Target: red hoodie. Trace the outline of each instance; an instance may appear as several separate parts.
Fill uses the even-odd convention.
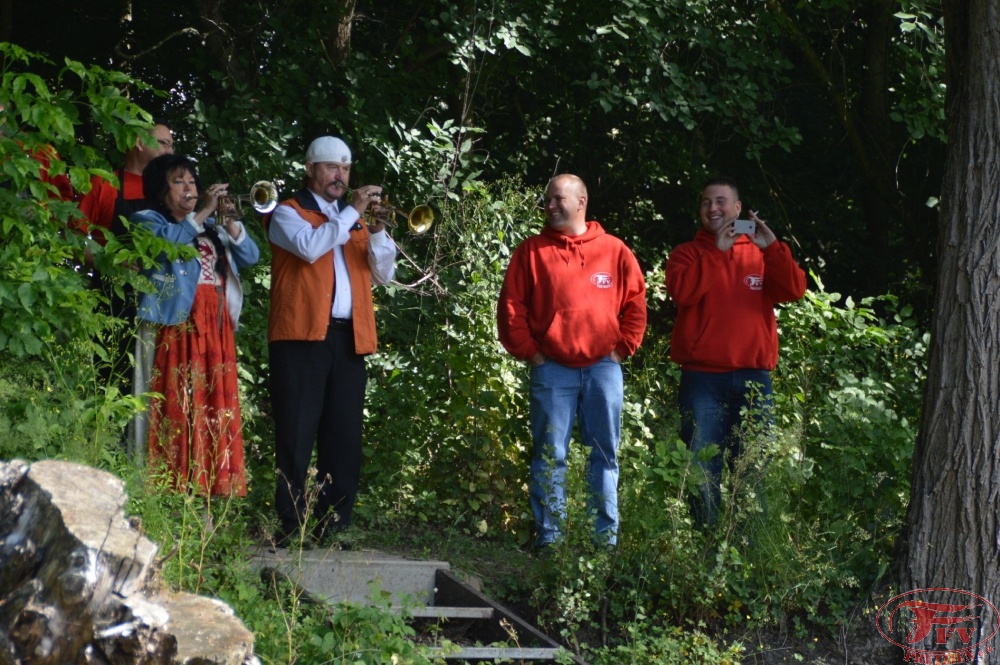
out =
[[[584,235],[568,237],[546,226],[539,235],[528,238],[515,250],[506,273],[498,304],[498,330],[501,343],[516,358],[529,361],[538,352],[559,363],[571,367],[584,367],[595,363],[615,349],[622,358],[632,355],[641,344],[646,326],[645,282],[639,265],[633,254],[621,240],[606,233],[598,222],[589,221]]]
[[[774,304],[798,300],[804,295],[806,287],[805,273],[795,262],[788,245],[778,240],[762,251],[747,236],[740,236],[731,250],[723,252],[716,247],[715,236],[700,228],[693,241],[679,245],[669,256],[666,266],[666,284],[668,293],[679,309],[671,340],[671,358],[684,369],[712,372],[725,372],[740,369],[774,370],[779,356]]]

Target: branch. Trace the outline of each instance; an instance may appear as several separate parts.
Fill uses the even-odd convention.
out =
[[[115,47],[116,54],[126,61],[135,60],[148,54],[158,49],[172,39],[176,37],[187,35],[193,35],[201,37],[201,33],[194,28],[188,27],[170,34],[158,43],[147,49],[138,53],[130,55],[122,52],[120,45]]]
[[[397,244],[397,250],[412,266],[422,273],[422,276],[413,283],[407,284],[393,280],[397,284],[405,289],[416,291],[423,283],[429,282],[435,286],[434,293],[439,296],[444,296],[449,295],[447,289],[438,281],[436,273],[432,270],[426,270],[421,266]]]

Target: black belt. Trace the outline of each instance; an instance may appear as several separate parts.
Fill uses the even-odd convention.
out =
[[[353,325],[352,319],[344,318],[331,317],[330,322],[330,327],[334,329],[340,329],[342,330],[351,329]]]

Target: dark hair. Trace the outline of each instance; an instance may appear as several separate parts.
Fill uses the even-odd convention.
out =
[[[190,173],[194,178],[198,191],[202,191],[194,163],[186,156],[174,154],[164,154],[152,159],[142,172],[143,186],[143,194],[147,204],[153,209],[169,218],[173,217],[164,202],[169,189],[169,178],[171,174],[179,169]]]
[[[166,127],[167,129],[172,131],[172,127],[170,122],[166,119],[162,117],[153,117],[153,126],[161,125]]]
[[[726,186],[732,189],[737,200],[739,199],[739,193],[738,186],[735,180],[729,177],[723,176],[717,176],[711,178],[705,182],[702,191],[712,186]]]
[[[142,172],[143,184],[143,193],[147,205],[168,219],[174,219],[172,213],[164,202],[170,186],[169,179],[171,174],[179,170],[187,172],[193,176],[198,191],[202,192],[194,162],[184,155],[164,154],[152,159]],[[214,226],[206,225],[205,231],[201,234],[209,238],[215,248],[217,257],[216,270],[221,274],[225,274],[226,264],[225,249]],[[193,244],[197,245],[196,240]]]

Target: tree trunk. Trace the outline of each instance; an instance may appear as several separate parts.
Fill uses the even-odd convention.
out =
[[[984,654],[1000,648],[1000,631],[987,638],[997,626],[996,609],[980,600],[1000,604],[1000,391],[1000,139],[1000,0],[945,0],[944,7],[948,61],[948,156],[945,167],[938,248],[938,272],[930,364],[924,398],[922,426],[916,445],[908,520],[908,549],[901,558],[901,590],[952,589],[978,595],[977,622],[959,621],[975,632],[973,659],[993,660]],[[933,626],[925,643],[903,645],[920,651],[962,646],[953,639],[946,646],[934,639],[949,634],[943,617],[962,617],[962,612],[944,609],[944,603],[956,604],[937,591],[917,594],[913,600],[940,604],[930,616]]]
[[[199,14],[203,27],[203,33],[207,50],[219,70],[223,72],[232,80],[238,83],[246,83],[245,74],[236,56],[237,45],[233,35],[224,15],[225,0],[200,0]]]
[[[346,61],[350,54],[352,27],[356,11],[356,0],[339,0],[339,11],[335,21],[329,30],[329,34],[325,42],[331,65],[336,69]]]

